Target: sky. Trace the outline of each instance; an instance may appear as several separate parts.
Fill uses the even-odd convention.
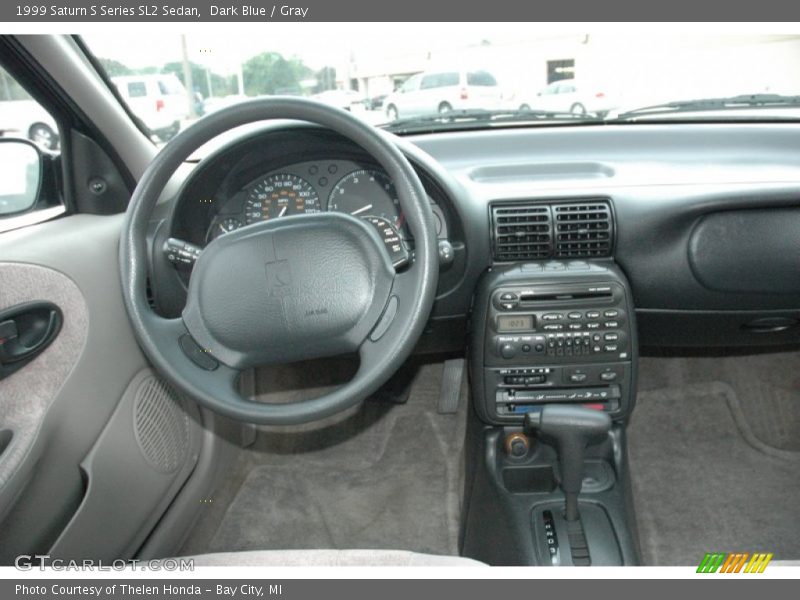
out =
[[[375,23],[353,24],[331,23],[271,23],[253,27],[237,28],[236,32],[225,35],[194,31],[186,34],[188,54],[191,60],[209,67],[214,71],[223,74],[235,72],[235,63],[266,51],[277,51],[286,57],[299,56],[310,68],[317,69],[346,61],[350,53],[360,55],[378,52],[390,56],[407,51],[409,47],[424,47],[434,51],[437,47],[480,43],[483,39],[531,36],[531,27],[520,24],[448,24],[447,36],[442,36],[442,24],[396,23]],[[161,65],[181,58],[180,31],[169,31],[159,28],[144,34],[138,28],[136,34],[124,33],[117,30],[112,33],[87,33],[83,37],[97,57],[115,59],[132,68]]]

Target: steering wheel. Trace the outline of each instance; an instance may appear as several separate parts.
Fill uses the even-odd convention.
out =
[[[177,388],[211,410],[235,419],[258,424],[297,424],[321,419],[360,403],[387,381],[409,356],[424,328],[433,305],[438,277],[438,261],[434,221],[426,193],[413,168],[388,135],[343,110],[310,100],[274,98],[244,102],[204,117],[171,140],[153,160],[134,191],[124,221],[119,254],[124,302],[134,331],[142,349],[157,371]],[[333,212],[286,217],[250,225],[215,239],[198,257],[190,279],[186,305],[181,318],[169,319],[157,315],[147,303],[148,254],[146,236],[149,218],[166,183],[182,163],[205,142],[235,127],[269,119],[301,120],[324,126],[355,142],[380,163],[395,184],[399,201],[415,240],[414,260],[408,268],[396,273],[380,237],[372,226],[353,216]],[[353,380],[318,398],[294,403],[264,404],[244,398],[237,387],[240,371],[257,366],[290,362],[356,352],[361,362]]]

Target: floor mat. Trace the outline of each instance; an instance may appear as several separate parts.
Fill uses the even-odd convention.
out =
[[[466,399],[462,398],[458,415],[439,415],[436,410],[442,371],[442,364],[424,365],[415,374],[408,403],[400,404],[370,400],[359,409],[321,424],[290,429],[260,428],[255,445],[244,452],[221,489],[217,499],[228,509],[206,514],[206,520],[184,546],[182,553],[272,549],[347,548],[386,548],[443,554],[457,554]]]
[[[769,446],[790,451],[800,451],[800,356],[799,352],[780,352],[735,356],[676,358],[644,358],[640,359],[639,386],[640,390],[654,389],[720,381],[729,384],[734,391],[750,429],[757,438]]]
[[[800,559],[800,507],[797,502],[800,492],[800,454],[765,444],[753,431],[747,421],[748,414],[730,385],[715,382],[686,385],[640,392],[629,429],[629,454],[639,535],[646,565],[697,565],[706,552],[773,552],[776,559]]]

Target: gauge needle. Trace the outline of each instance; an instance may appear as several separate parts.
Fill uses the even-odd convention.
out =
[[[219,227],[223,233],[227,233],[227,231],[224,226],[222,222],[221,224],[220,222]]]
[[[364,212],[372,208],[374,206],[371,204],[364,206],[352,212],[351,211],[351,215],[356,215]]]
[[[281,210],[278,216],[280,217],[284,216],[285,213],[288,207],[286,206],[284,206]]]

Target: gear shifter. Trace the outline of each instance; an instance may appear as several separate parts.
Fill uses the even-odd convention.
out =
[[[611,419],[607,413],[582,407],[557,405],[545,405],[541,412],[525,414],[525,429],[538,432],[540,438],[555,445],[560,465],[561,479],[561,487],[565,496],[565,518],[572,562],[575,566],[588,566],[592,564],[589,548],[579,510],[578,497],[582,487],[584,456],[585,450],[588,445],[601,442],[606,438],[611,426]]]
[[[578,521],[580,517],[578,506],[578,496],[582,486],[584,455],[586,447],[591,444],[601,442],[606,438],[611,426],[611,419],[607,413],[582,407],[562,405],[545,405],[541,412],[525,414],[525,428],[530,431],[537,432],[541,438],[554,444],[558,455],[561,477],[561,486],[566,498],[565,519],[570,522]]]

